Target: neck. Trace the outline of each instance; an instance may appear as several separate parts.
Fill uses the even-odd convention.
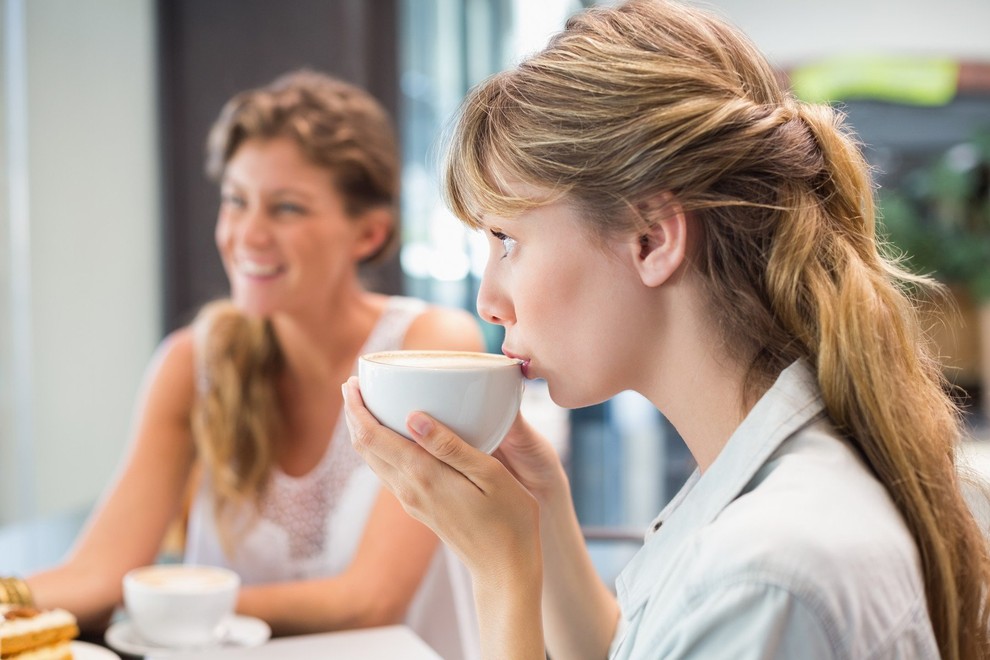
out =
[[[748,360],[737,357],[718,334],[717,324],[703,317],[695,306],[682,301],[669,309],[679,309],[677,314],[664,313],[664,330],[649,349],[657,367],[640,390],[665,416],[677,430],[703,473],[712,464],[756,401],[744,397]],[[701,292],[685,286],[677,295],[686,296],[690,300],[698,300]]]
[[[732,434],[748,413],[751,406],[744,403],[743,395],[744,371],[735,364],[721,362],[696,353],[694,361],[686,353],[674,359],[683,360],[684,365],[671,371],[682,376],[669,382],[661,382],[649,397],[677,430],[691,452],[702,473],[712,464],[724,447]]]
[[[350,367],[375,324],[383,309],[385,300],[383,296],[356,289],[344,294],[325,304],[304,311],[279,313],[272,317],[272,322],[286,361],[286,375],[289,380],[301,382],[317,382],[338,377],[341,369]]]

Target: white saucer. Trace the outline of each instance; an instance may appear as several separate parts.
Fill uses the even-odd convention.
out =
[[[70,644],[70,648],[72,652],[74,660],[120,660],[120,656],[110,650],[98,645],[86,642],[74,640]]]
[[[153,656],[157,658],[163,658],[173,654],[194,650],[199,651],[217,648],[242,648],[258,646],[266,642],[271,636],[271,630],[267,623],[255,617],[236,615],[228,622],[226,632],[222,639],[214,645],[205,648],[201,647],[194,649],[181,649],[161,646],[147,642],[141,638],[128,619],[116,622],[109,627],[105,634],[105,641],[113,648],[124,653],[141,656]]]

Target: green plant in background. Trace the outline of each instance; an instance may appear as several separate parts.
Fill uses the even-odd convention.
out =
[[[990,302],[990,127],[976,133],[969,141],[951,148],[929,165],[912,171],[897,188],[881,190],[878,196],[882,224],[891,243],[906,254],[908,267],[917,272],[931,275],[946,283],[963,285],[978,302]]]

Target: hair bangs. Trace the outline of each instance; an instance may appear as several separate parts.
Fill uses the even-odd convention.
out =
[[[483,226],[483,216],[514,217],[534,208],[559,200],[567,191],[542,179],[531,171],[533,156],[524,147],[533,140],[527,133],[527,125],[520,105],[509,92],[505,73],[491,78],[472,91],[466,99],[445,144],[441,186],[443,199],[452,213],[468,226],[476,229]]]

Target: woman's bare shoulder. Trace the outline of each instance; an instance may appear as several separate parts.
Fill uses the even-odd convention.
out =
[[[465,310],[432,305],[415,319],[407,331],[403,345],[404,349],[427,349],[473,351],[484,351],[484,343],[478,320]]]
[[[170,408],[183,410],[191,406],[195,388],[195,366],[193,334],[191,328],[183,327],[168,334],[158,345],[146,371],[144,387],[145,394],[152,402],[157,401],[165,404]]]
[[[184,326],[167,334],[159,344],[152,359],[152,363],[157,371],[162,368],[173,369],[188,369],[192,372],[194,360],[194,344],[192,328],[188,326]]]

